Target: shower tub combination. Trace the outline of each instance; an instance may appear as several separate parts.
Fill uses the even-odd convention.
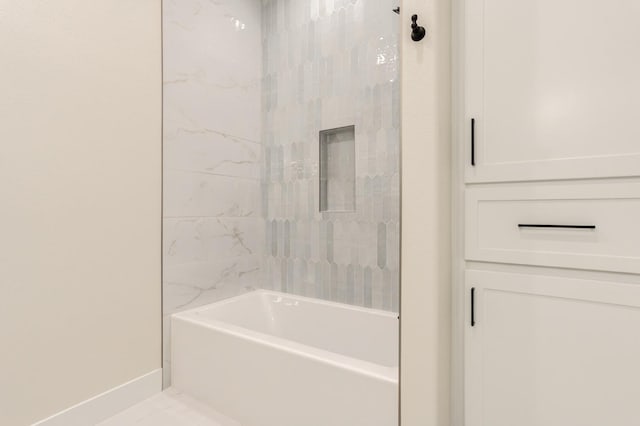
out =
[[[221,413],[238,421],[244,426],[389,426],[398,424],[398,314],[262,290],[258,290],[244,295],[173,315],[171,321],[172,345],[172,386],[206,403]]]

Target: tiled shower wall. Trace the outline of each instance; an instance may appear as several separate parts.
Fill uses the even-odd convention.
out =
[[[163,0],[164,103],[164,185],[163,268],[164,360],[165,386],[169,383],[170,365],[169,316],[175,312],[202,305],[261,287],[394,311],[398,310],[399,230],[399,84],[397,62],[399,19],[391,10],[397,4],[386,0]],[[355,125],[355,211],[319,213],[319,131]]]
[[[399,17],[392,12],[398,1],[380,0],[263,0],[262,29],[262,140],[264,144],[264,163],[262,173],[262,211],[265,233],[264,259],[265,287],[320,298],[394,311],[398,311],[399,261],[399,85],[398,52]],[[319,131],[355,124],[355,152],[356,202],[354,212],[319,213]]]
[[[169,384],[170,350],[169,316],[175,312],[202,305],[245,292],[260,285],[263,239],[263,221],[260,214],[261,124],[261,5],[259,0],[163,0],[164,137],[164,186],[163,265],[164,363],[165,385]]]

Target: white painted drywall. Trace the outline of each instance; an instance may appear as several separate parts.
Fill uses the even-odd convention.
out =
[[[401,338],[401,426],[449,426],[450,419],[451,265],[451,204],[450,173],[451,168],[450,105],[451,100],[450,67],[450,2],[446,0],[404,0],[401,7],[404,24],[402,28],[402,171]],[[419,24],[426,27],[428,36],[419,43],[410,40],[410,17],[413,13],[419,15]]]
[[[4,0],[0,4],[0,185],[0,425],[22,425],[31,423],[160,367],[161,73],[160,0],[28,0]]]

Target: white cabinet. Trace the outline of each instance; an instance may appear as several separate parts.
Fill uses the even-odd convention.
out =
[[[466,184],[464,202],[464,260],[484,263],[467,264],[465,272],[466,299],[465,352],[465,426],[640,426],[640,285],[624,284],[640,280],[629,274],[640,274],[640,80],[640,1],[550,0],[464,0],[463,62],[458,70],[465,101],[457,107],[466,130],[460,141],[466,149],[460,167]],[[608,282],[602,281],[603,274],[588,271],[607,271]]]
[[[556,277],[468,270],[466,274],[467,295],[474,289],[474,305],[475,325],[471,326],[471,297],[467,297],[467,317],[465,354],[466,426],[637,426],[640,422],[638,410],[640,371],[638,364],[640,357],[640,288],[636,285]]]
[[[466,0],[465,5],[465,60],[466,178],[467,182],[489,182],[630,176],[640,176],[640,61],[637,56],[640,39],[640,2],[636,0],[618,0],[611,2],[596,0]],[[471,118],[475,119],[475,166],[471,166]]]

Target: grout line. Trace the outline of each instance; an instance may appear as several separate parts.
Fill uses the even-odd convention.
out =
[[[237,179],[241,179],[251,181],[255,181],[260,182],[262,178],[258,177],[252,177],[232,175],[219,173],[211,172],[200,170],[194,170],[175,168],[168,168],[163,171],[170,172],[189,173],[198,174],[203,174],[207,175],[225,177]]]

